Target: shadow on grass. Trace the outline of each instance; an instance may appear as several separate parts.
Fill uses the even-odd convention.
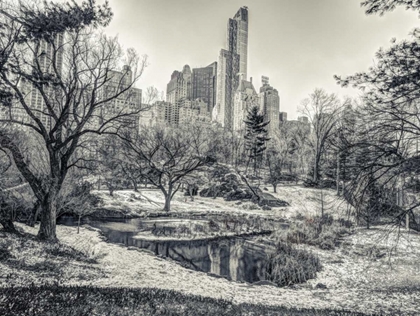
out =
[[[236,305],[227,300],[189,295],[174,291],[149,288],[138,289],[124,288],[103,288],[83,286],[67,287],[55,285],[45,285],[41,286],[0,288],[0,315],[13,315],[17,316],[38,315],[49,316],[56,315],[65,316],[76,315],[80,316],[95,315],[131,316],[142,315],[180,315],[193,316],[206,315],[213,316],[227,315],[231,316],[248,315],[315,316],[359,316],[368,315],[348,311],[301,309],[245,304]]]
[[[59,279],[64,272],[68,270],[68,266],[75,264],[75,261],[80,262],[77,266],[82,266],[86,276],[80,274],[82,278],[97,274],[100,269],[92,265],[98,262],[94,259],[90,258],[85,254],[66,245],[59,243],[52,243],[39,241],[35,236],[26,233],[14,234],[3,232],[0,242],[0,263],[13,269],[14,273],[19,272],[32,272],[39,273],[39,277],[51,277]]]

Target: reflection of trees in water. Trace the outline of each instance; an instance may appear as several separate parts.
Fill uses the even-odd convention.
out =
[[[220,275],[225,276],[230,276],[230,250],[227,245],[222,245],[220,251]]]
[[[214,259],[217,267],[215,272],[224,277],[233,278],[238,281],[254,282],[265,278],[261,274],[261,260],[265,255],[260,247],[250,244],[248,238],[234,238],[224,237],[215,239],[185,240],[158,241],[137,239],[133,238],[138,232],[119,231],[117,227],[109,227],[109,221],[106,226],[96,222],[90,224],[95,227],[100,229],[110,242],[123,244],[151,250],[157,255],[162,255],[172,259],[181,263],[182,266],[199,271],[206,272],[211,271],[211,264]],[[153,222],[137,223],[137,230],[141,230],[141,228],[152,229]]]

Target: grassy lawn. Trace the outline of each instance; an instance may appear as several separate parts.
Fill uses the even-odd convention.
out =
[[[364,314],[346,311],[303,309],[289,308],[276,306],[272,307],[260,305],[242,304],[233,304],[226,300],[184,294],[174,291],[149,288],[138,289],[124,288],[72,287],[66,287],[54,285],[46,285],[38,287],[24,287],[0,288],[0,315],[12,315],[16,316],[25,315],[40,315],[47,316],[58,315],[62,316],[71,315],[85,316],[92,315],[134,316],[139,315],[187,315],[195,316],[204,315],[213,316],[227,315],[231,316],[242,315],[264,315],[301,316],[342,315],[355,316],[369,314]]]
[[[362,315],[355,313],[394,315],[417,315],[420,304],[420,272],[419,268],[420,248],[420,235],[414,233],[389,231],[387,227],[378,226],[371,229],[355,228],[353,234],[340,237],[340,243],[334,247],[335,241],[332,229],[324,231],[314,237],[312,231],[298,225],[298,209],[302,221],[312,222],[314,216],[319,214],[319,191],[291,186],[278,191],[277,196],[291,204],[289,208],[274,208],[268,211],[246,209],[221,199],[197,198],[192,202],[180,196],[174,199],[174,212],[220,213],[246,217],[252,219],[258,216],[265,218],[283,218],[297,224],[288,234],[274,234],[282,241],[292,242],[298,235],[298,249],[308,250],[318,256],[323,267],[313,280],[291,286],[279,287],[235,282],[213,277],[205,273],[186,269],[174,262],[140,250],[106,242],[97,231],[84,227],[76,235],[76,228],[58,225],[57,232],[60,243],[56,245],[40,242],[35,238],[37,227],[33,228],[17,223],[23,235],[17,236],[0,231],[0,315],[218,315]],[[130,192],[121,192],[107,202],[128,206],[138,203],[131,211],[145,204],[158,209],[159,197],[157,190],[142,192],[143,197],[132,196]],[[345,209],[334,196],[334,192],[327,192],[326,199],[329,214],[336,216],[335,210],[345,213]],[[331,239],[332,244],[305,242],[305,236],[319,240]]]

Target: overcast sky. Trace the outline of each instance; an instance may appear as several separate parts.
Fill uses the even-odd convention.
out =
[[[108,34],[119,34],[119,39],[125,48],[134,47],[140,54],[148,54],[150,64],[137,84],[143,90],[152,85],[165,92],[173,70],[181,70],[186,63],[192,68],[205,66],[217,60],[220,49],[225,48],[227,21],[242,6],[249,6],[248,74],[252,79],[257,92],[261,85],[261,75],[269,76],[271,85],[280,92],[280,111],[288,112],[289,120],[298,117],[297,108],[302,100],[316,88],[323,88],[327,91],[341,96],[358,94],[355,90],[342,88],[335,83],[333,75],[347,75],[366,70],[373,64],[374,53],[381,47],[389,47],[391,38],[403,39],[408,37],[408,33],[419,24],[417,13],[400,9],[382,16],[366,16],[360,5],[360,0],[166,0],[109,0],[114,13],[114,18],[107,30]]]

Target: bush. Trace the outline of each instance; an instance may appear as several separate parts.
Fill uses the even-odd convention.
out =
[[[335,221],[331,215],[325,215],[322,217],[305,218],[303,220],[292,222],[288,230],[284,231],[277,235],[277,238],[281,241],[299,244],[302,243],[317,246],[322,249],[329,250],[334,249],[339,243],[340,238],[344,235],[350,233],[350,229],[352,226],[352,222],[341,219]]]
[[[13,257],[9,250],[7,249],[0,249],[0,262],[5,261]]]
[[[298,283],[302,283],[312,278],[316,278],[316,272],[320,271],[322,267],[318,257],[305,250],[296,249],[289,244],[279,242],[276,246],[276,252],[272,255],[269,256],[266,262],[266,279],[275,283],[279,286],[286,286]]]

